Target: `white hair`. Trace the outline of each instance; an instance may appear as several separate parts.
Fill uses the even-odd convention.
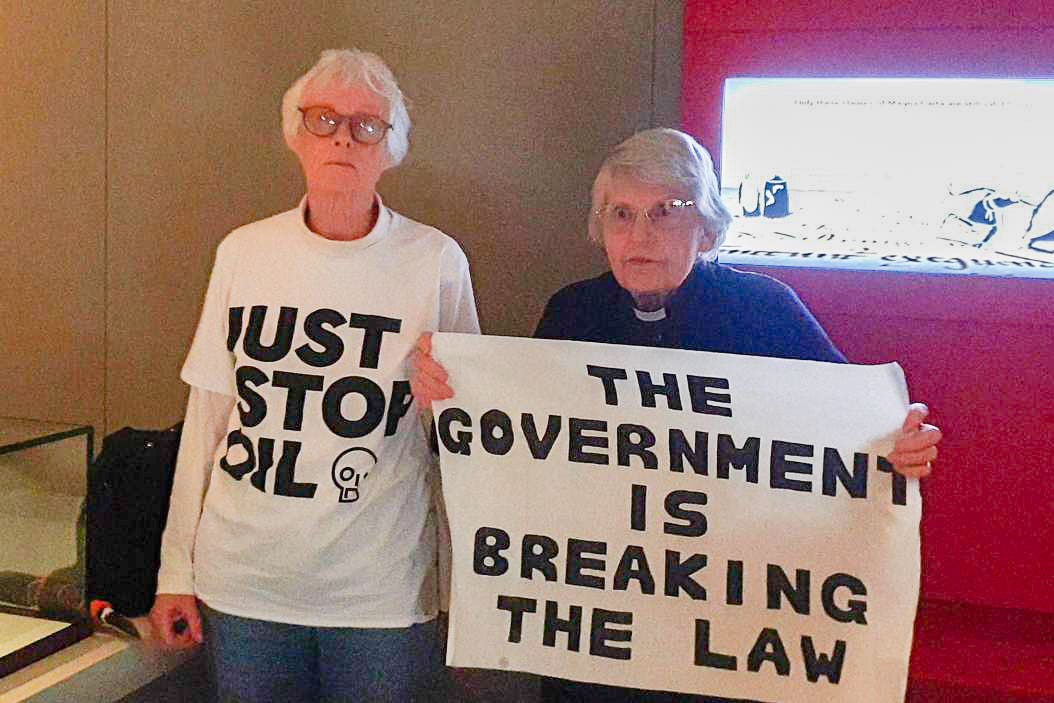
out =
[[[298,110],[305,87],[314,82],[329,83],[344,87],[365,86],[387,101],[389,106],[389,114],[385,118],[392,126],[387,135],[386,144],[390,166],[396,166],[404,159],[409,147],[409,133],[411,125],[404,97],[390,69],[380,57],[375,54],[355,49],[330,50],[322,51],[317,63],[290,86],[283,96],[281,108],[283,134],[287,144],[291,144],[301,125],[301,118]]]
[[[722,201],[712,159],[708,151],[688,134],[670,128],[655,128],[636,133],[614,148],[602,165],[592,187],[592,212],[607,206],[613,181],[619,177],[631,177],[651,185],[688,188],[703,219],[704,231],[713,238],[712,246],[705,252],[700,252],[700,259],[714,260],[732,221],[732,215]],[[589,238],[596,243],[602,243],[601,222],[592,215],[589,219]]]

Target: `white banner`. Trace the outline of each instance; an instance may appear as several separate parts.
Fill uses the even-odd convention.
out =
[[[447,368],[456,397],[435,406],[444,490],[454,548],[448,665],[517,670],[590,682],[781,703],[792,701],[901,702],[904,698],[919,579],[920,496],[916,482],[892,473],[884,458],[907,411],[907,392],[899,365],[861,366],[634,347],[471,335],[435,334],[433,356]]]

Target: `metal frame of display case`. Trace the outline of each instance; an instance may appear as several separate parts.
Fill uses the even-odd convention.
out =
[[[24,418],[0,417],[0,421],[7,420],[15,420],[21,422],[68,427],[69,429],[60,431],[22,441],[5,444],[2,436],[0,436],[0,455],[11,453],[25,449],[82,435],[86,435],[86,462],[90,463],[93,455],[94,433],[93,427],[89,425],[72,426],[64,423],[57,423]]]
[[[0,658],[0,678],[7,675],[79,641],[90,635],[93,630],[87,612],[66,618],[46,617],[37,609],[10,602],[0,602],[0,613],[44,620],[64,625],[57,630],[35,640]],[[24,418],[0,417],[0,456],[54,443],[84,435],[86,446],[85,471],[93,459],[94,439],[94,429],[87,425],[74,425]],[[25,426],[5,436],[4,422]],[[80,595],[83,602],[84,595],[82,586]]]

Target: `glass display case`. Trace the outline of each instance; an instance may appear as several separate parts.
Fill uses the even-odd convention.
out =
[[[91,631],[84,603],[85,559],[85,506],[88,466],[92,458],[93,432],[91,427],[0,416],[0,594],[0,678],[88,635]]]

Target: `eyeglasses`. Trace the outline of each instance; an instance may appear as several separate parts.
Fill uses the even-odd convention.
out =
[[[357,142],[367,145],[373,145],[380,142],[392,125],[378,117],[367,113],[355,113],[351,115],[343,115],[330,108],[322,106],[313,106],[305,108],[297,108],[302,114],[304,127],[312,134],[319,137],[327,137],[336,133],[342,123],[347,121],[352,138]]]
[[[625,233],[633,229],[640,213],[660,232],[674,232],[692,223],[696,215],[695,200],[669,199],[658,202],[647,210],[640,211],[624,205],[610,204],[593,211],[593,215],[599,219],[606,230],[615,233]]]

